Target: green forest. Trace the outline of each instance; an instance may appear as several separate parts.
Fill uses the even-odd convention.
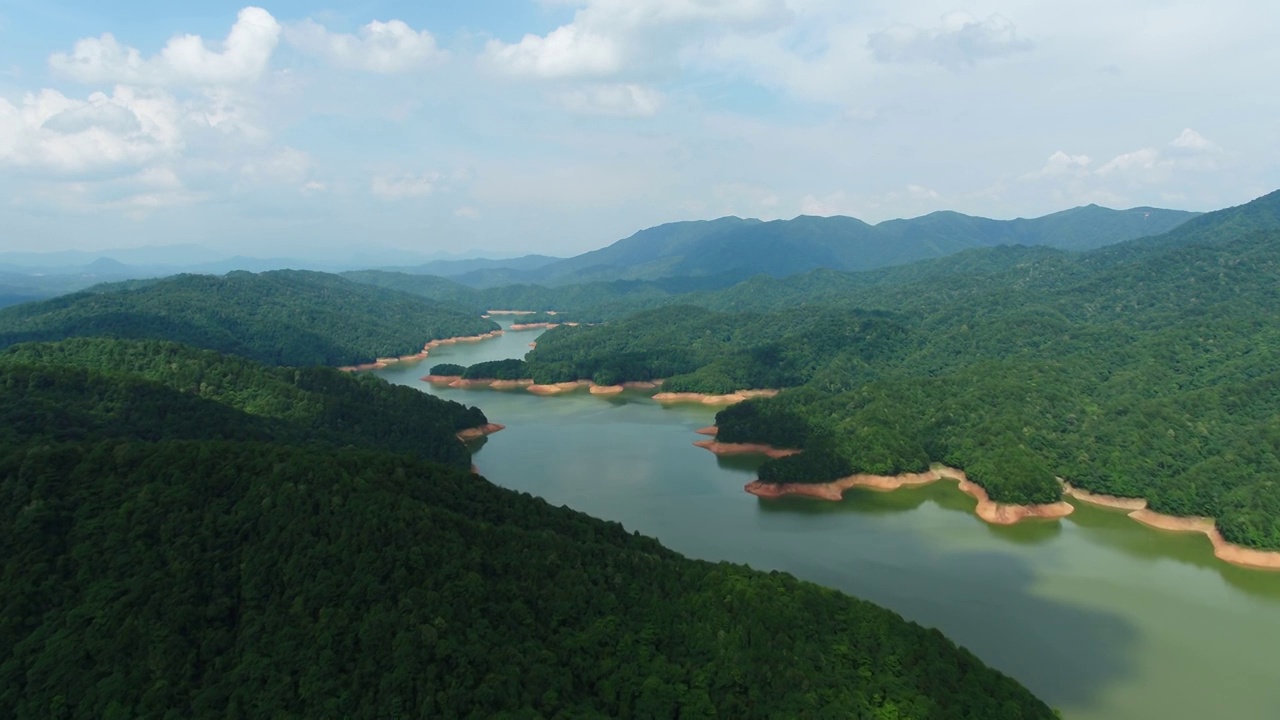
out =
[[[136,281],[104,286],[48,300],[0,309],[0,348],[27,341],[48,341],[87,336],[167,340],[243,356],[271,365],[350,365],[373,361],[377,357],[416,354],[429,340],[486,333],[499,326],[472,314],[417,297],[346,280],[336,275],[299,271],[276,271],[262,273],[234,272],[224,276],[182,275],[156,281]]]
[[[76,338],[54,343],[29,343],[0,352],[0,367],[6,379],[0,392],[6,399],[3,412],[10,430],[33,423],[49,428],[64,427],[78,439],[127,438],[163,439],[178,425],[210,428],[194,436],[181,431],[174,437],[221,438],[225,432],[246,433],[234,437],[295,443],[324,443],[338,447],[357,444],[410,454],[466,469],[470,464],[469,455],[453,435],[463,429],[487,424],[483,411],[382,381],[370,375],[344,373],[328,367],[268,367],[253,361],[164,341],[119,340],[100,338]],[[201,413],[211,413],[237,422],[204,421]],[[40,402],[46,410],[34,413],[30,403]]]
[[[783,280],[762,278],[720,291],[681,297],[687,305],[652,309],[596,327],[558,328],[543,335],[528,360],[534,379],[607,376],[612,381],[671,377],[663,389],[718,393],[741,388],[791,388],[780,395],[726,409],[718,417],[722,440],[804,448],[806,453],[765,463],[760,478],[770,482],[823,482],[855,472],[897,473],[944,462],[963,469],[999,502],[1036,503],[1060,499],[1059,476],[1091,492],[1147,498],[1156,512],[1216,517],[1226,539],[1251,547],[1280,548],[1280,321],[1280,284],[1259,281],[1280,274],[1280,196],[1279,191],[1246,205],[1200,216],[1169,233],[1078,254],[1035,248],[1000,248],[967,252],[951,259],[857,275],[822,271]]]
[[[941,636],[874,605],[781,574],[686,559],[620,527],[501,488],[471,473],[454,429],[486,420],[481,412],[378,380],[322,368],[279,368],[174,343],[148,340],[75,339],[11,347],[0,359],[0,547],[4,548],[0,609],[0,703],[13,718],[542,717],[693,718],[697,717],[1050,718],[1054,714],[1024,689]]]

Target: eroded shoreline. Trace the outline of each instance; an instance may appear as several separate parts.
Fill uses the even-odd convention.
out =
[[[344,372],[359,372],[384,369],[389,365],[400,362],[411,361],[419,361],[428,357],[431,350],[441,346],[463,343],[473,343],[498,337],[505,333],[500,329],[474,336],[458,336],[449,338],[433,340],[426,343],[421,351],[417,353],[395,357],[375,358],[375,362],[356,365],[342,366],[337,369]]]
[[[467,428],[457,432],[456,435],[460,441],[466,442],[478,439],[495,433],[505,429],[506,426],[495,423],[487,423],[487,424],[471,428]]]
[[[1245,547],[1226,540],[1216,526],[1214,518],[1200,517],[1181,517],[1159,513],[1148,509],[1148,500],[1141,498],[1126,498],[1097,494],[1075,487],[1064,481],[1063,486],[1064,494],[1085,503],[1101,507],[1126,511],[1129,518],[1148,527],[1173,532],[1191,532],[1204,534],[1212,545],[1215,557],[1230,564],[1257,570],[1280,570],[1280,551],[1271,551]]]
[[[654,400],[662,404],[685,403],[694,403],[708,405],[730,405],[739,403],[752,398],[776,396],[781,391],[777,389],[743,389],[728,394],[718,395],[688,392],[669,392],[659,393],[653,396]]]
[[[663,380],[643,381],[631,381],[610,385],[600,385],[586,379],[558,383],[540,384],[529,378],[506,380],[487,378],[466,379],[459,375],[440,375],[430,374],[419,378],[424,382],[459,389],[505,389],[522,388],[531,393],[543,396],[563,395],[586,387],[591,395],[606,396],[616,395],[628,390],[655,390],[661,387]],[[700,393],[657,393],[650,398],[661,404],[689,403],[707,405],[732,405],[755,397],[772,397],[781,391],[772,389],[744,389],[728,395],[711,395]]]
[[[927,472],[886,476],[867,474],[856,474],[825,483],[803,483],[771,484],[756,480],[743,487],[746,491],[759,497],[773,499],[789,496],[809,497],[829,501],[841,501],[846,490],[857,488],[887,493],[906,487],[919,487],[945,479],[957,481],[957,489],[978,500],[974,513],[989,524],[1010,525],[1029,519],[1058,519],[1070,515],[1076,508],[1065,500],[1049,504],[1017,505],[992,501],[984,488],[970,480],[962,470],[936,464]],[[1255,570],[1280,570],[1280,551],[1259,550],[1232,543],[1222,536],[1213,518],[1172,516],[1151,511],[1144,498],[1126,498],[1088,492],[1060,479],[1064,495],[1094,506],[1125,511],[1130,519],[1152,528],[1174,532],[1193,532],[1203,534],[1210,540],[1216,558],[1230,564]],[[797,454],[800,450],[778,448],[763,444],[731,443],[705,440],[692,443],[718,455],[761,454],[773,458]],[[718,427],[710,426],[695,430],[699,434],[717,436]]]
[[[1011,504],[992,501],[984,487],[970,480],[962,470],[941,465],[936,465],[927,472],[887,476],[859,473],[824,483],[796,483],[774,484],[755,480],[743,487],[747,492],[762,498],[775,499],[787,496],[800,496],[836,502],[841,501],[846,490],[858,488],[881,492],[890,492],[906,487],[919,487],[945,479],[957,481],[958,489],[976,499],[975,515],[990,524],[1010,525],[1029,519],[1058,519],[1070,515],[1076,508],[1064,500],[1048,504]],[[719,455],[762,454],[772,458],[785,457],[799,453],[803,450],[778,448],[765,444],[743,443],[724,443],[714,440],[705,440],[692,443]],[[719,435],[716,425],[697,429],[698,434],[714,436]]]
[[[992,501],[984,488],[968,479],[964,472],[955,468],[939,466],[923,473],[909,473],[893,476],[856,474],[825,483],[805,484],[770,484],[757,480],[747,484],[744,490],[759,497],[772,499],[792,495],[804,496],[830,501],[841,501],[845,491],[858,488],[881,492],[889,492],[906,487],[919,487],[943,480],[955,480],[959,490],[978,501],[974,513],[987,523],[998,525],[1012,525],[1028,519],[1054,520],[1070,515],[1076,508],[1066,501],[1048,504],[1011,504]]]

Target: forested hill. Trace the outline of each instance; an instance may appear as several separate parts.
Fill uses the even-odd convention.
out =
[[[622,528],[492,485],[429,445],[412,446],[408,430],[462,447],[450,431],[472,412],[378,380],[324,369],[273,368],[167,343],[94,339],[15,347],[0,357],[0,643],[0,704],[12,718],[540,717],[682,717],[1051,718],[1053,713],[1027,691],[945,639],[874,605],[781,574],[688,560]]]
[[[688,293],[715,291],[730,287],[744,279],[744,275],[736,273],[702,277],[676,277],[647,281],[623,280],[593,282],[552,287],[533,284],[519,284],[477,289],[446,278],[373,270],[343,273],[344,277],[353,281],[413,294],[480,314],[492,309],[559,311],[561,319],[597,322],[603,319],[618,317],[639,309],[665,304]]]
[[[346,365],[372,361],[375,357],[411,354],[420,351],[427,340],[477,334],[496,329],[497,325],[464,311],[407,294],[347,281],[340,276],[304,271],[277,271],[258,274],[235,272],[224,276],[182,275],[162,280],[101,287],[49,300],[0,309],[0,348],[26,341],[42,341],[83,336],[162,339],[239,355],[275,365]]]
[[[1116,211],[1091,204],[1034,219],[995,220],[942,211],[913,219],[885,221],[874,226],[850,217],[802,217],[766,222],[729,217],[716,220],[672,223],[643,230],[607,247],[533,269],[497,274],[491,271],[474,279],[462,274],[454,280],[479,287],[526,283],[558,285],[617,280],[650,280],[672,277],[731,275],[740,279],[757,274],[783,277],[819,268],[860,271],[950,255],[967,249],[1005,245],[1037,245],[1069,250],[1086,250],[1137,238],[1162,234],[1195,217],[1197,213],[1144,207]]]
[[[488,423],[483,411],[360,374],[351,374],[324,367],[291,368],[269,367],[250,360],[163,341],[79,338],[53,343],[22,344],[0,352],[0,370],[6,381],[0,388],[8,430],[27,426],[27,434],[49,433],[54,439],[199,439],[236,438],[304,444],[357,445],[402,453],[466,469],[471,456],[455,437],[456,432]],[[48,402],[40,411],[31,402]]]
[[[874,311],[902,332],[869,336],[867,344],[815,345],[796,351],[811,369],[802,387],[769,400],[753,401],[720,413],[721,438],[731,442],[762,442],[807,448],[805,453],[765,464],[760,477],[775,482],[822,482],[858,471],[889,473],[921,470],[934,460],[962,467],[999,502],[1044,503],[1060,498],[1056,475],[1090,491],[1146,499],[1160,513],[1214,516],[1227,540],[1254,547],[1280,548],[1280,462],[1272,450],[1280,441],[1280,314],[1280,192],[1249,204],[1206,215],[1192,229],[1079,255],[1011,248],[991,250],[1001,261],[983,271],[980,252],[966,261],[974,272],[945,272],[932,263],[914,283],[905,267],[895,282],[829,273],[751,284],[693,299],[709,307],[736,308],[739,327],[725,343],[708,343],[736,318],[704,310],[688,310],[689,323],[680,323],[657,310],[594,328],[557,328],[543,336],[529,359],[532,374],[559,367],[588,368],[610,362],[608,350],[626,344],[632,367],[701,346],[699,370],[680,368],[685,389],[722,392],[720,368],[750,369],[741,360],[776,351],[770,329],[794,322],[796,308],[822,318],[845,317],[852,329]],[[757,382],[756,374],[730,375],[733,382]]]

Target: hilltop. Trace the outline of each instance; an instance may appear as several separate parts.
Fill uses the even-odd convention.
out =
[[[161,280],[142,280],[98,287],[57,298],[0,309],[0,348],[22,342],[92,336],[170,340],[278,365],[348,365],[369,362],[379,357],[415,354],[430,340],[484,334],[499,326],[470,313],[416,296],[348,281],[339,276],[305,271],[275,271],[262,273],[234,272],[223,276],[181,275]]]

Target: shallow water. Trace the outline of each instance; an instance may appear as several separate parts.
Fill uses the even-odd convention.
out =
[[[872,600],[942,632],[1023,683],[1070,719],[1280,718],[1280,574],[1234,568],[1215,559],[1206,537],[1149,530],[1116,511],[1084,506],[1062,521],[991,527],[971,514],[975,503],[949,483],[887,493],[851,491],[840,504],[797,498],[765,501],[743,492],[760,459],[720,458],[693,446],[695,429],[712,423],[715,409],[698,406],[659,406],[640,392],[602,398],[582,392],[547,398],[525,392],[434,388],[418,380],[437,362],[471,363],[523,355],[540,331],[512,332],[484,343],[441,347],[423,362],[391,365],[379,376],[482,408],[491,420],[508,428],[479,443],[474,462],[487,479],[636,529],[691,557],[740,562],[762,569],[777,569]]]

